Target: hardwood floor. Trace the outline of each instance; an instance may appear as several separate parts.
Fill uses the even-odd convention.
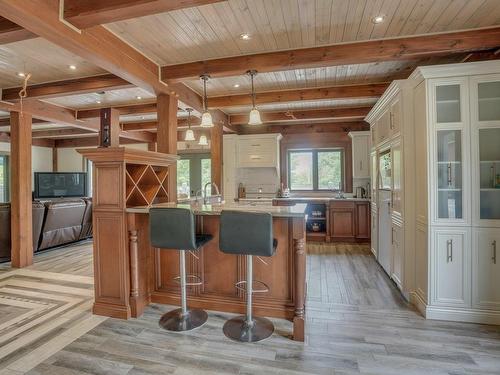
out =
[[[308,286],[306,343],[292,342],[286,335],[291,329],[291,322],[273,319],[277,330],[270,339],[254,344],[239,344],[226,339],[220,328],[231,314],[210,312],[207,324],[199,329],[185,333],[171,333],[158,328],[158,321],[161,314],[169,310],[172,306],[154,305],[147,309],[143,317],[126,321],[109,318],[68,344],[61,340],[57,352],[32,369],[29,374],[71,375],[82,374],[256,374],[414,374],[437,375],[500,374],[500,327],[483,325],[425,320],[408,305],[373,258],[366,245],[350,245],[308,244]],[[42,272],[50,270],[47,257],[51,256],[59,271],[76,270],[86,262],[83,253],[73,258],[64,248],[59,255],[54,252],[36,260],[34,267],[45,267]],[[0,325],[20,313],[19,307],[13,306],[5,309],[0,304]],[[22,371],[3,370],[0,374],[21,374]],[[87,245],[87,261],[92,256]],[[51,333],[57,338],[57,330]]]

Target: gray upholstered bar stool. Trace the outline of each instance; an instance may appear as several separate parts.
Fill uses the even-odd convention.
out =
[[[223,210],[221,214],[220,223],[219,248],[223,253],[246,256],[246,281],[237,282],[235,287],[246,292],[247,303],[245,316],[239,316],[229,320],[224,324],[223,331],[228,338],[243,342],[254,342],[262,340],[270,336],[274,331],[274,327],[271,321],[265,318],[252,316],[252,294],[269,291],[268,286],[259,280],[255,282],[264,285],[263,289],[253,289],[253,256],[262,257],[269,257],[275,254],[277,241],[273,239],[272,214],[266,213],[231,211]]]
[[[195,220],[193,212],[189,209],[179,208],[151,208],[149,213],[150,223],[150,238],[152,246],[158,248],[166,250],[179,250],[180,277],[175,278],[180,280],[181,294],[181,308],[170,311],[162,316],[159,323],[164,329],[172,331],[187,331],[198,327],[202,325],[206,322],[208,316],[204,310],[187,308],[187,286],[201,285],[201,280],[198,276],[192,275],[186,275],[185,252],[197,250],[213,238],[209,234],[195,234]],[[188,277],[197,281],[187,283]]]

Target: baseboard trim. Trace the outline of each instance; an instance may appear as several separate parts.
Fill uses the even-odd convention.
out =
[[[441,307],[427,306],[426,311],[426,319],[454,321],[485,324],[500,325],[500,311],[483,310],[475,309],[460,309]]]
[[[476,309],[466,309],[436,306],[428,306],[418,293],[412,292],[410,294],[410,303],[415,306],[418,311],[427,319],[434,320],[452,321],[485,324],[500,325],[500,311]]]

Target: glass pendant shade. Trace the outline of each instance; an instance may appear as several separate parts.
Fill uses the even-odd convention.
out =
[[[184,142],[185,141],[194,141],[195,139],[193,130],[189,129],[188,129],[185,134]]]
[[[208,144],[207,137],[205,135],[201,135],[199,141],[198,145],[203,146],[208,146]]]
[[[248,125],[261,125],[262,123],[260,112],[255,108],[253,108],[250,112],[249,116],[249,120]]]
[[[201,122],[200,126],[202,127],[209,128],[214,126],[211,114],[207,111],[205,111],[202,115]]]

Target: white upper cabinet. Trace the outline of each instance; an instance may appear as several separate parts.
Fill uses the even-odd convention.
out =
[[[430,125],[434,135],[430,141],[434,143],[431,154],[433,167],[431,185],[433,187],[431,195],[434,222],[444,224],[470,224],[469,213],[470,199],[468,198],[469,190],[469,151],[470,147],[467,127],[469,111],[467,91],[468,87],[466,78],[448,80],[432,80],[429,85],[429,92],[432,120]]]
[[[391,119],[390,117],[391,123],[390,121],[391,136],[395,136],[399,135],[401,131],[402,119],[402,105],[400,96],[397,96],[393,103],[391,105]]]
[[[379,144],[383,143],[389,140],[391,136],[391,112],[389,107],[385,112],[381,115],[376,124],[376,143]]]
[[[368,132],[361,131],[357,132],[350,132],[349,135],[352,139],[352,152],[353,174],[353,178],[370,178],[370,133]]]
[[[472,196],[473,206],[473,221],[475,226],[500,227],[500,75],[483,75],[470,78],[471,96],[471,111],[472,131],[471,142],[472,146],[473,186]]]
[[[259,136],[247,135],[239,136],[237,141],[238,159],[238,168],[263,167],[273,167],[279,170],[279,143],[281,138],[281,134],[270,134],[268,135],[257,135]]]

